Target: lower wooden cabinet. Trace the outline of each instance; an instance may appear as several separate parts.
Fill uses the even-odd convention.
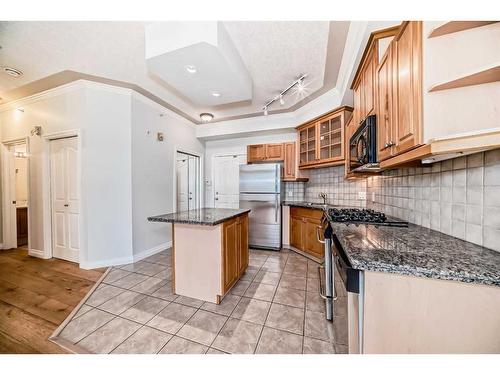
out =
[[[229,290],[238,280],[245,271],[248,265],[249,260],[248,239],[248,214],[243,215],[227,221],[223,223],[223,267],[222,265],[223,294],[226,294]]]
[[[317,240],[317,228],[321,226],[322,211],[313,209],[291,207],[290,212],[290,245],[315,257],[320,258],[324,256],[324,251],[323,244]]]

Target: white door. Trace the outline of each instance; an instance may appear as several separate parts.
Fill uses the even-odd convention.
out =
[[[177,160],[177,204],[177,212],[188,210],[188,165],[187,158]]]
[[[214,157],[213,167],[214,169],[214,181],[213,185],[214,191],[214,207],[219,208],[239,208],[239,166],[246,163],[246,155],[230,155],[228,156],[222,156]]]
[[[50,150],[51,170],[50,172],[51,184],[52,226],[53,257],[75,262],[79,262],[80,238],[80,201],[78,159],[78,152],[77,137],[72,137],[50,141]]]

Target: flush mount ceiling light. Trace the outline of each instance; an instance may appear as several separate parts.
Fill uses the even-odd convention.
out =
[[[211,95],[215,97],[220,97],[222,94],[218,91],[213,91],[212,90]]]
[[[297,91],[297,92],[302,93],[304,92],[304,80],[307,76],[307,74],[302,74],[298,79],[291,83],[288,87],[283,90],[277,95],[272,99],[267,102],[262,108],[263,112],[264,110],[264,115],[268,115],[268,107],[272,104],[277,101],[279,101],[281,105],[285,104],[284,94],[285,96],[291,89],[295,87]]]
[[[203,123],[207,123],[211,121],[214,117],[213,114],[209,113],[201,113],[200,116],[200,118]]]
[[[185,68],[188,73],[193,74],[197,72],[197,70],[195,66],[193,65],[187,65]]]
[[[17,78],[23,75],[23,72],[17,69],[10,67],[3,67],[3,72],[13,77]]]

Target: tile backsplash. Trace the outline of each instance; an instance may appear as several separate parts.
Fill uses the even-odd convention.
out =
[[[344,205],[356,207],[365,207],[367,200],[359,199],[358,192],[366,193],[367,184],[367,180],[344,180],[344,166],[333,167],[317,169],[312,169],[305,172],[303,175],[309,178],[309,182],[285,182],[285,199],[289,201],[304,201],[321,203],[322,199],[318,197],[319,193],[323,192],[327,194],[327,203],[337,205]]]
[[[436,163],[425,167],[407,168],[387,171],[367,179],[367,207],[374,209],[410,222],[442,232],[495,250],[500,251],[500,150],[494,150]]]

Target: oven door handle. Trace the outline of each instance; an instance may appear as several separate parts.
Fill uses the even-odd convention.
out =
[[[316,236],[318,241],[323,244],[325,243],[325,240],[321,240],[321,237],[320,232],[322,228],[322,226],[317,226],[316,229]]]

